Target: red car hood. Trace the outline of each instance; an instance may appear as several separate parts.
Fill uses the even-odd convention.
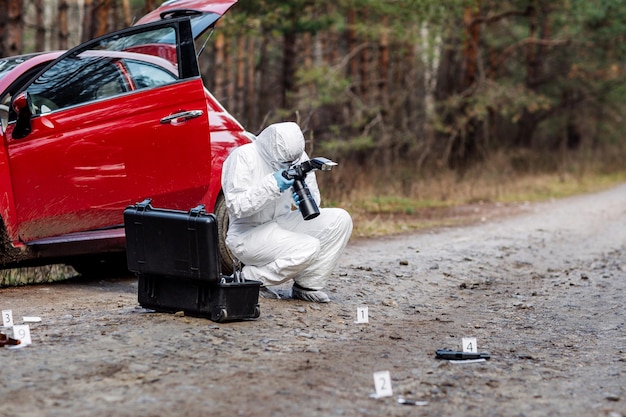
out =
[[[138,25],[158,21],[165,18],[185,15],[191,12],[212,13],[216,14],[215,18],[207,27],[213,24],[235,4],[238,0],[171,0],[164,3],[156,9],[143,17],[134,24]]]

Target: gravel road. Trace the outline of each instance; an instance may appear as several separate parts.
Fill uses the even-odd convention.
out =
[[[30,324],[32,344],[20,349],[0,349],[0,417],[235,416],[626,416],[626,184],[595,194],[517,207],[514,214],[494,216],[486,206],[482,221],[468,226],[438,229],[381,239],[351,241],[328,288],[333,302],[323,306],[298,301],[261,299],[260,319],[223,324],[179,314],[154,313],[137,306],[137,279],[131,277],[97,280],[81,277],[58,283],[0,289],[0,309],[12,309],[15,324],[21,324],[23,316],[41,316],[42,322]],[[434,358],[436,349],[462,349],[462,338],[475,338],[479,352],[489,352],[490,360],[477,363],[457,363]],[[392,396],[372,398],[376,388],[374,372],[389,371]],[[367,307],[369,323],[357,323],[357,309]],[[399,404],[398,398],[414,401],[419,405]]]

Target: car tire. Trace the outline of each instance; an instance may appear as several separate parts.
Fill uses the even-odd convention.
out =
[[[214,213],[217,219],[218,236],[219,244],[219,255],[222,274],[227,275],[233,275],[233,264],[236,260],[236,258],[225,244],[226,237],[229,225],[229,220],[224,197],[221,193],[217,199],[214,210]]]
[[[19,250],[15,248],[12,244],[7,232],[3,219],[0,216],[0,264],[7,264],[19,260]]]

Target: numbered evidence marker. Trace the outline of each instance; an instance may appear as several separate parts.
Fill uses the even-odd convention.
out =
[[[472,338],[462,338],[462,351],[465,352],[477,353],[478,351],[476,338],[474,337],[470,337]]]
[[[20,345],[15,346],[17,347],[22,347],[28,345],[32,343],[31,338],[30,332],[29,325],[13,325],[13,338],[21,341]]]
[[[5,328],[9,328],[13,327],[13,323],[12,310],[2,310],[2,313],[3,325]]]
[[[361,307],[357,308],[357,318],[355,323],[367,323],[369,322],[368,313],[368,307]]]
[[[375,394],[375,398],[389,397],[393,395],[391,384],[390,373],[389,371],[381,371],[377,372],[374,372],[373,376],[374,380],[376,393]]]

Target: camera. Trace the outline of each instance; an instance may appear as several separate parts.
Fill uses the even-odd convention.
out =
[[[304,180],[309,172],[314,170],[329,171],[338,164],[328,159],[321,157],[317,157],[293,166],[282,173],[283,177],[289,180],[294,180],[292,188],[298,197],[299,204],[299,208],[305,221],[310,220],[316,217],[320,214],[319,208],[311,194],[309,189]]]

